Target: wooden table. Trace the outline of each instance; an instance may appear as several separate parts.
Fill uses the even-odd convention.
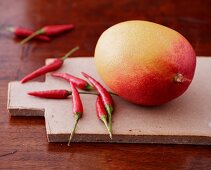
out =
[[[78,45],[82,48],[77,52],[73,56],[93,56],[95,45],[99,36],[104,30],[112,25],[125,20],[140,19],[152,21],[168,26],[182,33],[191,43],[195,49],[197,55],[211,55],[211,2],[208,0],[188,0],[184,1],[164,0],[158,0],[154,1],[150,0],[123,0],[119,1],[99,0],[14,0],[0,0],[0,68],[1,72],[0,77],[0,107],[1,111],[0,118],[0,169],[41,169],[65,169],[69,168],[74,169],[159,169],[182,169],[211,169],[211,148],[207,146],[165,145],[129,144],[79,143],[75,143],[68,147],[66,143],[48,143],[46,137],[44,122],[44,118],[36,117],[10,117],[6,109],[7,99],[7,85],[9,81],[16,80],[20,80],[25,74],[30,72],[44,64],[45,58],[59,56],[63,54],[73,47]],[[22,47],[17,42],[10,34],[5,31],[6,26],[15,26],[19,25],[31,28],[39,28],[44,25],[57,24],[62,24],[65,23],[75,23],[76,29],[72,32],[55,38],[49,43],[33,41]]]

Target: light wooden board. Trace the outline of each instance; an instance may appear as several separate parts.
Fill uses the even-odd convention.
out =
[[[84,107],[84,113],[83,117],[79,122],[72,142],[98,142],[141,143],[155,143],[190,144],[211,144],[211,59],[201,57],[197,59],[197,67],[194,79],[188,90],[181,96],[175,100],[159,107],[145,107],[132,104],[116,96],[114,97],[115,107],[115,111],[113,115],[113,138],[111,141],[103,124],[98,120],[96,116],[95,106],[96,96],[92,95],[81,95],[82,100]],[[20,82],[10,82],[8,88],[8,109],[12,116],[44,116],[45,118],[47,137],[49,142],[67,142],[73,124],[72,105],[71,97],[67,99],[59,100],[42,99],[26,95],[28,91],[58,89],[70,89],[69,84],[65,81],[57,78],[53,78],[47,73],[45,82],[38,82],[32,81],[25,84],[20,84]],[[86,72],[94,77],[103,84],[95,69],[93,58],[86,58],[81,57],[77,58],[71,58],[66,60],[62,68],[56,72],[66,72],[82,78],[81,71]],[[47,63],[51,61],[53,59],[48,59]]]

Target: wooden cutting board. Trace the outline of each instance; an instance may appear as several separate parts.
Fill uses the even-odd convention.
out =
[[[84,113],[83,117],[79,122],[72,142],[107,142],[130,143],[152,143],[175,144],[211,144],[211,59],[201,57],[197,59],[197,66],[194,79],[188,90],[181,96],[175,100],[161,106],[155,107],[145,107],[132,104],[114,95],[115,111],[113,115],[113,138],[111,141],[102,122],[97,119],[95,108],[96,95],[81,95],[84,108]],[[66,89],[70,90],[69,84],[65,81],[60,79],[54,78],[47,74],[45,82],[38,82],[32,81],[22,85],[19,81],[9,83],[8,92],[8,110],[12,116],[44,116],[45,120],[47,136],[49,142],[67,142],[73,125],[72,103],[71,98],[59,100],[51,99],[42,99],[26,95],[28,91],[58,89]],[[71,58],[66,60],[62,68],[57,71],[70,73],[76,76],[83,78],[80,72],[85,72],[96,78],[103,84],[99,76],[96,71],[93,58],[86,58],[81,57],[77,58]],[[48,63],[53,59],[47,59],[46,63]]]

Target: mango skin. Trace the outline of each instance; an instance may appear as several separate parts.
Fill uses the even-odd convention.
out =
[[[136,104],[147,105],[151,106],[164,104],[176,98],[185,92],[192,80],[194,75],[196,64],[196,55],[190,43],[179,33],[171,29],[161,25],[145,21],[127,21],[113,26],[106,30],[100,37],[97,43],[94,56],[97,70],[102,79],[109,88],[120,96],[129,101]],[[182,83],[175,83],[174,78],[177,73],[181,73],[186,80]]]

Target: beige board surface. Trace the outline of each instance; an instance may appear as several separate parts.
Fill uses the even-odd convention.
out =
[[[92,95],[82,94],[81,96],[84,107],[84,113],[78,124],[75,135],[72,142],[91,142],[148,143],[165,143],[188,144],[211,144],[211,58],[201,57],[197,59],[197,66],[194,79],[188,90],[181,96],[175,100],[161,106],[155,107],[145,107],[132,104],[114,95],[115,111],[113,115],[113,138],[111,141],[102,122],[97,119],[96,115],[95,106],[96,96]],[[73,124],[72,103],[71,98],[59,100],[51,99],[42,99],[26,95],[28,91],[58,89],[70,89],[69,84],[65,81],[51,76],[47,73],[45,82],[37,82],[33,81],[23,84],[19,82],[10,82],[8,89],[8,109],[12,116],[45,116],[47,136],[49,142],[67,142]],[[93,58],[80,57],[67,59],[64,63],[63,67],[55,72],[66,72],[79,77],[83,78],[80,73],[84,71],[103,83],[96,71]],[[47,63],[53,59],[47,59]]]

